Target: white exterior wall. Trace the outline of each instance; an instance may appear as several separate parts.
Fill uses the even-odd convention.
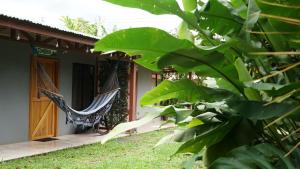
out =
[[[29,124],[29,102],[30,68],[31,56],[32,50],[29,44],[9,41],[5,40],[0,40],[0,116],[0,144],[5,144],[26,141],[28,140]],[[72,98],[72,63],[81,63],[94,65],[96,60],[95,57],[80,55],[82,54],[71,53],[63,54],[59,53],[52,57],[58,59],[59,63],[59,83],[61,91],[68,103],[71,104]],[[146,112],[152,111],[151,108],[141,107],[139,100],[144,94],[146,92],[150,90],[154,87],[154,82],[151,77],[151,71],[148,70],[138,65],[137,90],[137,118],[140,118],[144,116]],[[65,113],[59,110],[58,125],[58,135],[72,134],[74,131],[72,124],[65,124]]]
[[[30,45],[25,43],[15,42],[4,40],[0,40],[0,144],[4,144],[17,142],[28,141],[29,123],[29,101],[30,69],[31,55],[32,51]],[[60,88],[68,104],[71,104],[72,94],[72,64],[75,63],[95,64],[96,58],[73,53],[63,54],[58,53],[54,58],[58,59],[59,63],[59,82]],[[66,117],[64,112],[60,111],[58,121],[58,135],[72,134],[74,130],[72,124],[65,124]]]
[[[140,104],[140,100],[143,95],[148,91],[149,91],[154,88],[154,81],[151,76],[152,72],[140,66],[138,66],[138,70],[137,85],[137,119],[141,118],[142,117],[148,112],[153,111],[151,108],[147,107],[141,107]]]

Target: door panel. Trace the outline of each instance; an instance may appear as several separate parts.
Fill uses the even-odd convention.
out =
[[[37,73],[37,63],[42,64],[49,76],[58,89],[58,64],[57,60],[53,59],[44,58],[38,57],[32,57],[31,69],[30,92],[30,108],[29,129],[30,127],[29,136],[30,140],[35,140],[49,137],[53,137],[57,135],[57,114],[58,110],[55,104],[49,99],[43,95],[38,92],[38,83],[39,81]]]

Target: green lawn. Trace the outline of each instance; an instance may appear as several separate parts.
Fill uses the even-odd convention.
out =
[[[92,168],[99,169],[167,169],[180,168],[181,162],[189,157],[185,155],[180,155],[170,158],[170,156],[175,152],[179,145],[178,143],[173,143],[162,145],[157,148],[153,149],[153,147],[160,138],[172,130],[162,130],[160,131],[155,131],[150,133],[135,135],[129,137],[119,138],[109,142],[103,145],[99,144],[95,144],[69,149],[32,157],[0,163],[0,168],[3,169],[72,169],[88,169]]]

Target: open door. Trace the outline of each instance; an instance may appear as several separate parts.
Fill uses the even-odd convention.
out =
[[[89,106],[94,99],[95,95],[95,67],[96,66],[92,65],[77,63],[73,63],[73,69],[72,96],[72,107],[76,110],[82,110]]]
[[[55,137],[57,134],[57,120],[58,108],[50,99],[43,95],[38,92],[38,83],[39,81],[36,67],[38,63],[42,64],[46,71],[49,75],[52,80],[58,89],[58,64],[57,60],[53,59],[38,57],[32,57],[31,68],[30,91],[30,108],[29,117],[29,136],[30,140],[34,140],[51,137]]]

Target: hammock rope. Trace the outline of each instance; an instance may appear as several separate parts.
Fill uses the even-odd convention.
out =
[[[119,94],[120,90],[117,74],[118,64],[115,67],[111,75],[105,83],[102,92],[98,95],[97,95],[89,106],[83,110],[77,110],[73,109],[70,105],[68,105],[60,91],[56,86],[42,64],[38,63],[36,64],[37,70],[37,77],[38,75],[37,81],[39,91],[39,95],[43,94],[51,100],[65,113],[67,118],[67,122],[74,124],[76,126],[82,126],[83,128],[88,127],[94,127],[102,122],[100,121],[103,120],[105,115],[109,112],[116,97]]]

